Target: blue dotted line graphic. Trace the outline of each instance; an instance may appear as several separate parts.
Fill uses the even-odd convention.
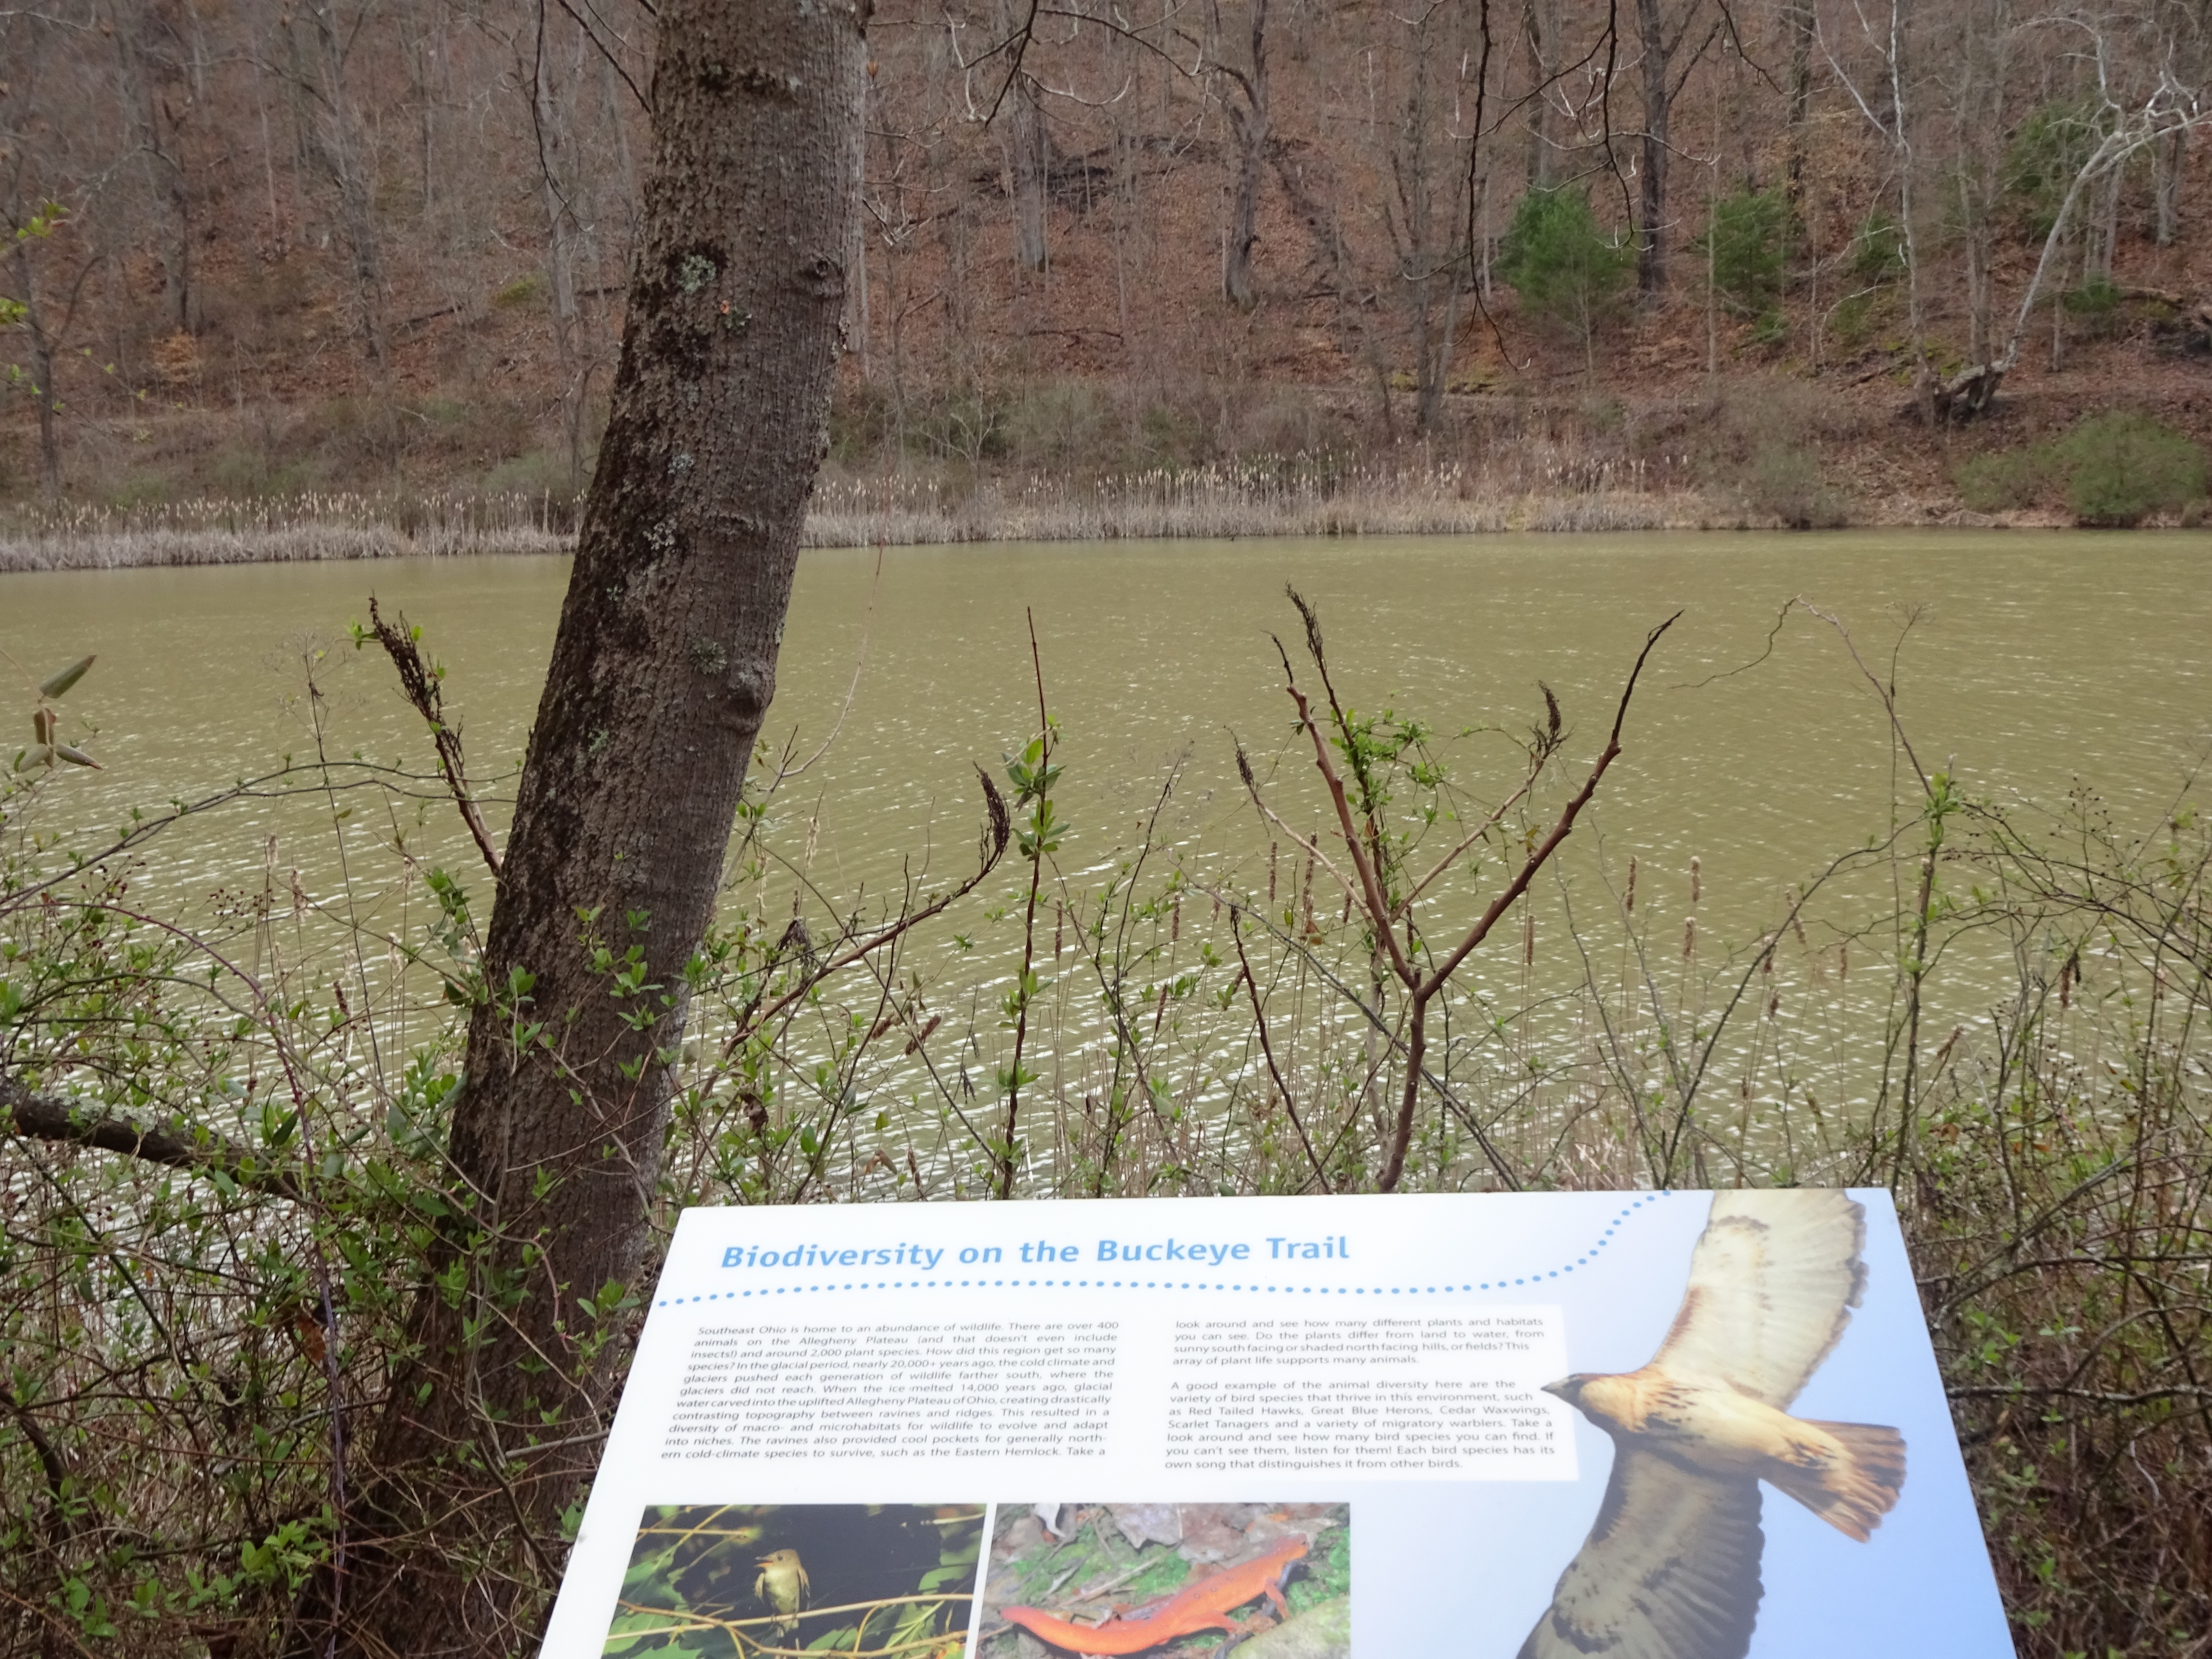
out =
[[[1596,1263],[1600,1253],[1614,1242],[1617,1231],[1638,1211],[1673,1194],[1663,1190],[1635,1200],[1618,1212],[1597,1239],[1571,1263],[1512,1278],[1469,1283],[1382,1287],[1284,1285],[1255,1282],[1119,1279],[936,1278],[800,1285],[731,1291],[660,1298],[653,1305],[661,1308],[788,1296],[894,1289],[1008,1288],[1139,1288],[1273,1294],[1367,1297],[1409,1296],[1501,1290],[1544,1284]]]

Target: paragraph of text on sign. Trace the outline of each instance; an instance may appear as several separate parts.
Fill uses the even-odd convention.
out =
[[[1310,1470],[1464,1480],[1572,1478],[1572,1432],[1558,1401],[1540,1392],[1560,1350],[1555,1310],[1522,1309],[1420,1319],[1301,1319],[1176,1322],[1164,1468],[1225,1472]]]
[[[1015,1326],[990,1322],[945,1325],[721,1325],[702,1328],[696,1337],[661,1449],[665,1457],[780,1459],[984,1456],[1103,1456],[1118,1352],[1118,1326],[1109,1320]]]

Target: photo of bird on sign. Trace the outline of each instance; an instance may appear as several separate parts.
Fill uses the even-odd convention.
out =
[[[1844,1192],[1797,1189],[1718,1192],[1691,1258],[1682,1304],[1656,1354],[1639,1370],[1619,1374],[1577,1373],[1545,1385],[1613,1439],[1613,1470],[1588,1537],[1559,1579],[1552,1602],[1522,1645],[1519,1659],[1741,1659],[1748,1650],[1762,1601],[1762,1482],[1795,1499],[1853,1543],[1864,1544],[1899,1502],[1907,1473],[1905,1441],[1892,1426],[1794,1418],[1788,1409],[1841,1338],[1866,1289],[1864,1210]]]
[[[828,1650],[852,1659],[956,1659],[964,1648],[974,1601],[987,1505],[971,1503],[929,1505],[695,1505],[649,1507],[644,1512],[603,1651],[611,1656],[730,1654],[736,1659],[780,1659]]]

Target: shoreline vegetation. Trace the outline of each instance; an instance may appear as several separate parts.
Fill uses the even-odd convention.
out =
[[[1642,468],[1565,468],[1534,487],[1459,465],[1309,466],[1295,461],[1213,464],[1078,481],[1036,474],[966,483],[916,473],[823,482],[809,515],[804,544],[811,549],[977,543],[1775,530],[1805,526],[1721,493],[1653,482]],[[313,491],[256,498],[209,496],[145,505],[27,507],[0,517],[0,573],[428,557],[563,556],[573,551],[580,501],[564,494],[541,492],[375,494]],[[1904,497],[1820,523],[1820,528],[2059,526],[2071,520],[2046,512],[1972,514]]]

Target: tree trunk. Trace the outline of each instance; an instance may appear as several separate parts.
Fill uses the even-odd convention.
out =
[[[585,392],[588,371],[580,343],[579,312],[574,270],[581,228],[570,197],[577,185],[573,124],[574,85],[582,68],[548,35],[549,18],[540,10],[534,44],[532,112],[538,154],[540,195],[547,225],[546,260],[550,290],[548,298],[561,382],[562,428],[568,461],[568,487],[572,493],[581,484],[585,430]]]
[[[1015,216],[1018,263],[1025,270],[1041,272],[1046,269],[1048,256],[1047,194],[1049,168],[1049,139],[1043,117],[1024,79],[1019,81],[1007,94],[1007,137]]]
[[[1990,216],[1982,207],[1971,185],[1962,185],[1966,284],[1967,292],[1969,360],[1977,365],[1989,362],[1993,356],[1990,274],[1994,252],[1994,228]]]
[[[562,1519],[587,1482],[621,1376],[620,1312],[609,1323],[603,1286],[645,1285],[672,1058],[686,1018],[685,971],[713,913],[741,783],[770,697],[805,507],[822,456],[860,171],[866,0],[775,8],[667,0],[653,81],[654,145],[612,409],[521,781],[484,956],[489,994],[471,1016],[464,1094],[450,1135],[453,1209],[410,1319],[414,1354],[389,1387],[337,1563],[311,1584],[292,1635],[294,1651],[320,1654],[334,1626],[340,1656],[484,1655],[525,1649],[561,1544]]]
[[[50,505],[58,501],[62,489],[57,424],[53,345],[46,330],[27,244],[29,240],[19,230],[15,240],[14,254],[23,310],[22,323],[30,337],[34,398],[39,425],[41,496]]]
[[[1048,259],[1048,194],[1049,183],[1050,137],[1032,79],[1017,68],[1004,96],[1010,179],[1013,201],[1018,262],[1024,270],[1045,271]],[[1018,9],[1000,0],[998,16],[1000,39],[1007,39],[1016,31]]]
[[[1640,143],[1638,287],[1647,298],[1662,294],[1667,285],[1667,192],[1671,152],[1669,143],[1671,89],[1668,83],[1669,58],[1660,0],[1637,0],[1637,21],[1643,62],[1644,129]]]
[[[1787,149],[1784,173],[1786,202],[1798,240],[1809,246],[1809,228],[1805,203],[1806,137],[1812,83],[1812,56],[1815,36],[1815,11],[1808,0],[1790,7],[1790,63],[1787,106]]]
[[[152,48],[151,35],[158,26],[148,6],[115,9],[115,40],[121,101],[142,167],[147,203],[156,215],[165,215],[161,258],[164,285],[163,312],[176,330],[190,331],[192,308],[191,260],[193,239],[188,179],[179,154],[180,126],[161,92],[164,65]],[[169,132],[165,144],[161,122],[169,114]]]
[[[2119,210],[2125,179],[2124,169],[2115,167],[2106,181],[2092,248],[2093,265],[2085,274],[2085,282],[2112,283],[2118,236]]]
[[[2188,137],[2187,130],[2177,129],[2153,149],[2155,210],[2154,244],[2161,247],[2172,246],[2179,231],[2180,192]]]
[[[347,247],[355,291],[356,323],[370,360],[380,368],[386,362],[386,345],[382,319],[383,279],[380,239],[369,167],[359,122],[345,81],[346,46],[327,0],[306,0],[304,9],[311,23],[314,68],[313,82],[305,88],[319,106],[311,128],[320,160],[337,194],[340,233]]]
[[[1249,76],[1236,77],[1243,101],[1228,103],[1229,116],[1237,140],[1238,171],[1233,197],[1224,281],[1224,295],[1234,305],[1249,309],[1256,299],[1252,279],[1252,254],[1257,240],[1256,217],[1270,132],[1266,49],[1267,0],[1251,0]]]
[[[1549,188],[1553,179],[1558,146],[1554,132],[1556,118],[1548,84],[1555,72],[1559,54],[1556,38],[1559,28],[1557,0],[1523,0],[1522,28],[1528,47],[1532,89],[1535,98],[1529,112],[1527,182],[1529,189]]]

